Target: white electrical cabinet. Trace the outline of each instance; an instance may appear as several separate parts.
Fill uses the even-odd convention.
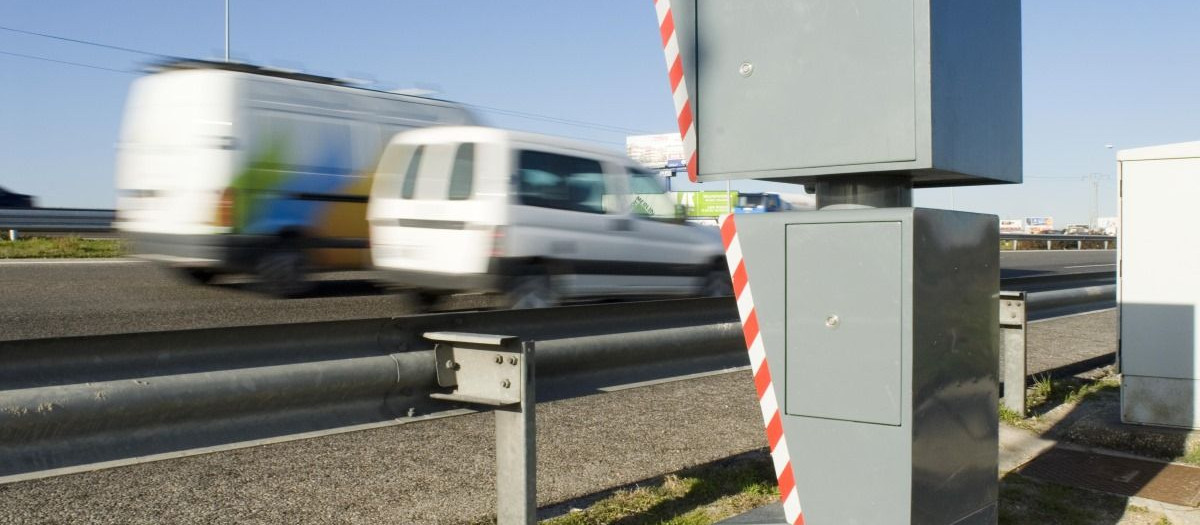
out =
[[[1132,423],[1190,428],[1200,428],[1200,357],[1197,330],[1200,313],[1200,227],[1192,221],[1194,207],[1200,192],[1200,141],[1122,150],[1117,155],[1120,184],[1119,278],[1120,356],[1122,379],[1122,421]]]

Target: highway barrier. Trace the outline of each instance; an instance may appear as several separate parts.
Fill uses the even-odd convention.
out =
[[[10,240],[16,240],[22,232],[47,233],[105,233],[114,231],[115,210],[102,209],[39,208],[0,208],[0,231]]]
[[[115,210],[106,209],[38,208],[8,209],[0,208],[0,231],[14,240],[22,232],[45,233],[105,233],[114,231]],[[1093,246],[1097,249],[1116,249],[1116,236],[1092,235],[1005,234],[1000,235],[1002,248],[1006,251],[1028,249],[1053,249],[1057,246],[1062,249],[1083,249],[1087,246]]]
[[[1050,250],[1055,248],[1080,250],[1087,249],[1100,249],[1104,250],[1115,249],[1117,240],[1116,236],[1098,235],[1071,235],[1049,234],[1009,234],[1001,233],[1001,250],[1010,251],[1031,249],[1042,250],[1040,249]]]
[[[611,388],[742,369],[748,362],[736,305],[728,297],[579,306],[535,310],[443,313],[394,318],[77,337],[0,342],[0,483],[96,468],[137,457],[138,461],[334,432],[469,413],[479,408],[432,399],[431,394],[447,392],[437,384],[432,341],[424,335],[437,332],[464,332],[513,336],[537,344],[537,400],[542,401],[597,393]],[[1029,294],[1025,309],[1075,307],[1112,300],[1110,290],[1088,290],[1077,293],[1046,292]]]

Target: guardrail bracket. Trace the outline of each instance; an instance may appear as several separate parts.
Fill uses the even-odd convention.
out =
[[[509,336],[451,332],[427,332],[423,337],[436,343],[434,355],[439,386],[455,388],[452,393],[431,393],[431,398],[496,407],[496,457],[497,525],[535,524],[536,520],[536,444],[533,342]]]

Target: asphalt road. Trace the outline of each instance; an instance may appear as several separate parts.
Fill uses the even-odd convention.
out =
[[[248,280],[229,277],[218,280],[214,286],[197,286],[183,283],[169,272],[153,264],[130,259],[98,260],[0,261],[0,340],[10,340],[197,328],[386,317],[416,313],[416,303],[402,294],[388,292],[372,284],[363,273],[328,274],[310,297],[288,300],[273,299],[254,292]],[[1067,273],[1115,269],[1115,251],[1033,251],[1029,252],[1005,252],[1001,254],[1002,277],[1051,273]],[[456,296],[438,305],[438,309],[471,309],[495,305],[494,300],[480,296]]]
[[[23,482],[0,485],[0,524],[83,523],[108,524],[199,523],[398,523],[407,524],[478,523],[494,511],[494,428],[491,415],[486,413],[375,429]],[[537,405],[539,505],[561,502],[745,452],[762,450],[767,446],[750,372],[744,371]],[[1064,365],[1063,359],[1076,361],[1112,352],[1115,345],[1115,314],[1109,311],[1036,323],[1030,325],[1030,374]]]
[[[289,300],[274,299],[254,291],[250,282],[225,277],[208,287],[184,283],[170,272],[154,264],[130,259],[98,260],[0,261],[0,319],[6,320],[0,327],[0,340],[7,340],[231,326],[388,317],[415,313],[415,303],[403,294],[389,293],[357,274],[327,274],[314,293],[305,298]],[[458,296],[439,306],[454,309],[477,308],[486,305],[481,297]]]
[[[1000,253],[1001,273],[1002,278],[1046,274],[1084,273],[1116,270],[1116,250],[1056,250],[1054,251],[1006,251]]]

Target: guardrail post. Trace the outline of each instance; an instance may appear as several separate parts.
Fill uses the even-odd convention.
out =
[[[536,440],[534,382],[534,342],[521,342],[517,337],[453,332],[431,332],[424,334],[425,338],[436,342],[434,353],[439,387],[456,387],[450,394],[431,393],[433,398],[495,407],[496,427],[496,457],[497,525],[533,525],[536,521]]]
[[[1026,292],[1000,291],[1000,345],[1004,363],[1002,378],[1004,385],[1003,403],[1005,407],[1024,417],[1026,412],[1026,391],[1025,384],[1027,371],[1026,354],[1026,329],[1027,325]]]

